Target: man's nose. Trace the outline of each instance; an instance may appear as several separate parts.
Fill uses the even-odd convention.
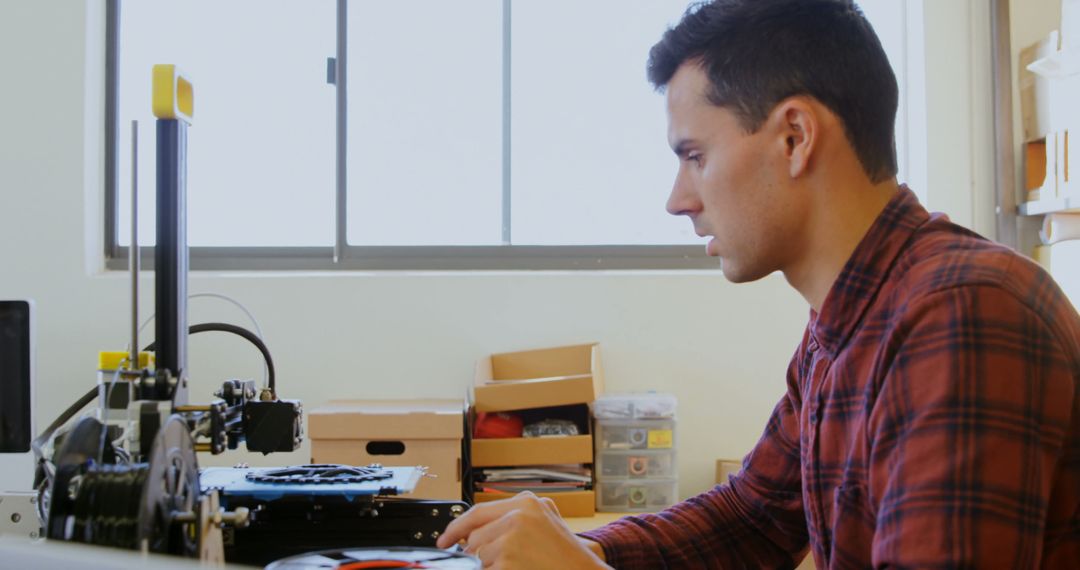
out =
[[[689,215],[695,211],[696,205],[696,201],[690,188],[681,172],[676,175],[676,176],[666,204],[666,211],[672,215]]]

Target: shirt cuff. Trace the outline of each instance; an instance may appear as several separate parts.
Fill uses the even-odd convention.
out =
[[[600,544],[603,550],[604,554],[605,563],[613,567],[620,567],[619,554],[620,550],[618,547],[619,539],[618,532],[606,526],[592,530],[578,533],[577,536]]]

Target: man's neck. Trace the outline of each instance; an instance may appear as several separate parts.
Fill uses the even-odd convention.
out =
[[[834,180],[816,190],[808,238],[798,257],[783,272],[790,285],[800,292],[815,311],[820,311],[828,294],[837,278],[854,251],[878,216],[898,190],[898,184],[894,178],[878,184],[872,184],[856,176],[855,180]]]

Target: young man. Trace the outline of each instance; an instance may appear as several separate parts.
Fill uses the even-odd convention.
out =
[[[649,79],[667,94],[670,143],[681,161],[667,210],[689,217],[730,280],[745,283],[779,270],[811,306],[809,325],[789,367],[786,391],[740,473],[729,482],[657,514],[628,517],[577,538],[567,530],[549,503],[528,495],[477,506],[447,528],[440,545],[461,541],[488,566],[503,568],[617,568],[793,567],[810,548],[818,568],[877,567],[1076,568],[1080,561],[1080,318],[1050,278],[1029,260],[924,210],[908,187],[897,185],[893,130],[898,88],[878,39],[858,9],[846,0],[717,0],[692,11],[651,50]]]

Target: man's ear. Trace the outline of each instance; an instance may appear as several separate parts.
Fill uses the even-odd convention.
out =
[[[784,100],[774,108],[770,118],[782,142],[784,155],[789,167],[789,175],[794,179],[806,174],[815,155],[820,126],[817,110],[806,98],[796,96]]]

